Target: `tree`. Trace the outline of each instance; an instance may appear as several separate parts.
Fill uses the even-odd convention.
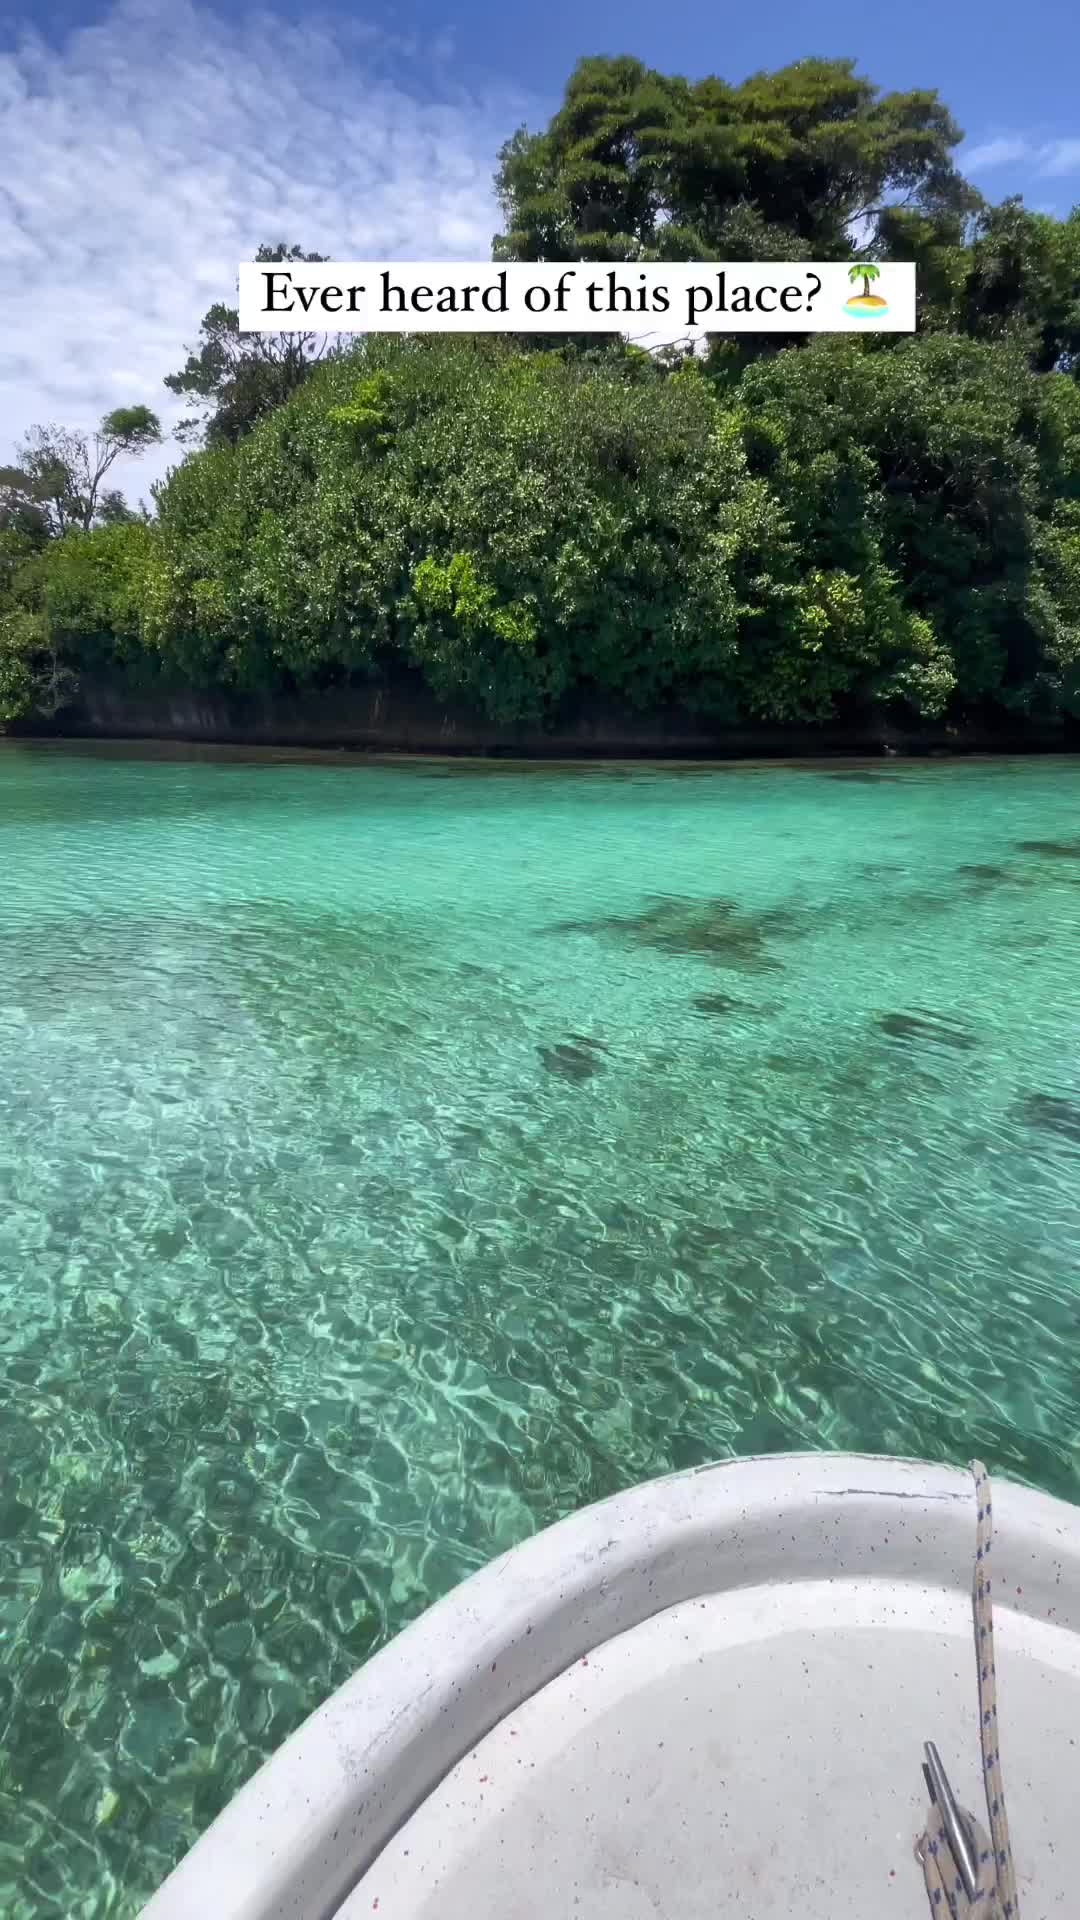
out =
[[[53,426],[32,428],[18,451],[19,465],[0,470],[0,527],[17,527],[38,541],[60,537],[72,530],[88,531],[98,520],[115,518],[124,504],[118,490],[102,490],[102,482],[120,455],[139,455],[161,439],[160,422],[149,408],[141,405],[114,409],[104,416],[98,430],[92,435]]]
[[[891,577],[904,610],[925,624],[927,658],[891,682],[892,691],[951,689],[968,708],[985,702],[1020,709],[1071,702],[1080,652],[1080,389],[1063,375],[1035,376],[1019,343],[978,341],[941,334],[903,339],[883,351],[860,339],[820,337],[802,351],[759,362],[745,372],[736,397],[752,472],[767,478],[783,504],[805,569],[838,568],[862,582],[877,569]],[[883,681],[873,689],[879,699],[891,684]]]
[[[0,726],[33,711],[50,717],[74,697],[83,671],[137,673],[148,657],[141,643],[143,613],[151,588],[151,563],[155,548],[155,528],[145,516],[129,514],[49,541],[37,551],[5,554],[4,545],[11,535],[0,535]]]
[[[938,217],[973,208],[978,200],[951,162],[961,132],[932,89],[883,94],[847,60],[807,59],[732,86],[713,76],[695,83],[649,70],[637,59],[586,58],[574,69],[561,107],[542,134],[520,129],[501,151],[496,183],[506,225],[495,241],[496,257],[519,260],[732,258],[754,260],[828,258],[860,248],[879,252],[877,234],[889,209],[899,204]]]
[[[158,493],[159,589],[146,630],[148,642],[205,683],[295,684],[391,662],[419,667],[440,696],[468,697],[500,720],[537,719],[583,680],[641,704],[681,689],[705,704],[723,700],[742,599],[783,541],[762,488],[746,482],[744,458],[733,431],[725,432],[709,384],[695,373],[641,379],[636,362],[580,362],[483,339],[372,339],[332,361],[235,448],[208,450],[187,460]]]
[[[978,214],[970,209],[954,209],[948,213],[894,205],[886,209],[878,224],[877,254],[880,259],[909,262],[915,266],[916,321],[918,333],[957,329],[958,306],[971,262],[970,236]]]
[[[920,558],[929,571],[943,515],[925,527],[926,552],[902,568],[903,516],[888,529],[888,487],[902,488],[905,462],[891,457],[886,429],[903,404],[904,384],[894,379],[875,408],[873,356],[845,339],[846,359],[812,365],[812,418],[803,422],[797,353],[778,355],[774,383],[720,397],[695,365],[641,377],[640,356],[587,361],[486,340],[375,338],[328,365],[239,445],[193,456],[160,489],[154,588],[143,630],[149,643],[197,684],[294,685],[411,661],[442,699],[466,697],[502,723],[542,719],[583,686],[640,706],[673,699],[716,713],[785,722],[823,720],[853,707],[901,701],[919,713],[941,714],[958,682],[950,647],[908,586]],[[1006,363],[977,358],[943,370],[968,374],[955,417],[917,474],[924,488],[936,459],[949,460],[976,487],[984,448],[967,449],[965,410],[982,382]],[[916,369],[910,460],[933,413],[933,368]],[[1006,449],[1030,487],[1030,448]],[[976,557],[993,583],[993,543],[984,540]],[[869,449],[860,447],[860,408],[873,420]],[[1003,534],[1016,503],[1003,501]]]
[[[31,492],[28,475],[21,467],[0,467],[0,541],[8,545],[17,540],[21,548],[33,549],[42,546],[51,535],[50,519],[45,507]]]
[[[167,389],[192,401],[196,410],[177,424],[176,437],[183,442],[214,445],[237,442],[262,417],[289,398],[328,350],[330,335],[313,331],[278,333],[240,332],[238,310],[218,302],[207,311],[201,324],[199,346],[189,349],[184,368],[164,378]],[[259,262],[320,262],[328,257],[281,244],[259,246],[254,257]]]
[[[1067,371],[1080,374],[1080,206],[1064,220],[1027,210],[1019,198],[1011,198],[995,207],[986,208],[976,223],[956,321],[963,330],[984,338],[1010,338],[1022,344],[1036,372]]]
[[[126,524],[147,516],[145,506],[138,510],[131,508],[120,489],[109,489],[102,492],[99,500],[95,524],[104,525]]]
[[[97,532],[127,532],[130,525],[146,531],[146,515],[131,512],[118,489],[104,488],[102,483],[120,454],[137,455],[161,439],[160,425],[154,412],[142,405],[115,409],[105,415],[95,435],[52,427],[33,427],[19,450],[19,465],[0,470],[0,727],[32,710],[49,717],[71,700],[79,681],[70,655],[72,637],[58,613],[57,584],[64,580],[69,561],[78,567],[84,549],[93,552]],[[99,597],[99,632],[107,635],[103,651],[112,654],[122,629],[124,610],[118,591]]]
[[[871,281],[880,278],[880,269],[872,263],[859,262],[851,267],[848,274],[849,282],[853,284],[860,279],[862,280],[862,298],[870,300],[870,287]]]
[[[32,711],[50,719],[70,701],[77,689],[77,677],[64,662],[59,644],[51,635],[44,617],[26,608],[16,607],[0,614],[0,728]]]
[[[980,204],[968,219],[934,219],[900,208],[890,209],[883,222],[881,257],[915,262],[918,331],[945,331],[985,340],[1009,341],[1021,349],[1035,372],[1065,371],[1080,377],[1080,206],[1063,219],[1026,208],[1018,196],[994,205]]]
[[[7,712],[68,697],[79,672],[163,673],[197,687],[300,688],[411,668],[444,700],[466,698],[501,724],[542,720],[581,689],[640,707],[674,699],[723,716],[792,724],[897,707],[930,717],[979,708],[1080,713],[1080,381],[1033,371],[1020,340],[976,341],[940,332],[892,343],[829,336],[748,367],[734,385],[720,387],[692,363],[670,373],[636,354],[594,360],[522,351],[498,338],[374,337],[326,363],[239,442],[190,454],[157,491],[157,519],[104,525],[38,546],[13,529],[0,536],[0,702]]]

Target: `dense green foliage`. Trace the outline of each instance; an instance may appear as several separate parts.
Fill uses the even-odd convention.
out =
[[[809,61],[735,86],[667,78],[626,59],[582,62],[549,129],[515,136],[501,154],[502,258],[866,257],[915,259],[919,271],[919,335],[718,342],[704,361],[606,344],[385,336],[324,356],[316,336],[241,336],[233,309],[211,309],[199,349],[167,384],[201,402],[204,442],[157,488],[154,519],[125,516],[121,501],[63,480],[64,438],[52,432],[0,481],[0,722],[64,703],[82,671],[245,689],[325,685],[410,666],[443,698],[463,696],[500,722],[548,720],[580,688],[641,706],[673,699],[732,720],[823,721],[869,708],[946,719],[973,709],[1080,714],[1080,213],[1065,220],[977,201],[950,160],[960,134],[933,93],[882,96],[846,62]],[[111,432],[153,432],[131,409]],[[263,257],[315,258],[281,246]]]
[[[1018,346],[939,337],[906,341],[890,352],[867,352],[861,342],[825,337],[803,354],[781,354],[746,370],[737,393],[754,469],[767,477],[781,500],[799,552],[808,566],[826,563],[865,584],[886,574],[896,599],[925,633],[926,656],[890,683],[924,712],[941,711],[954,690],[968,703],[992,698],[1012,708],[1052,710],[1080,700],[1080,388],[1063,374],[1040,378],[1030,371]],[[843,667],[833,640],[824,647],[834,670]]]
[[[760,566],[762,543],[780,530],[764,489],[750,481],[737,433],[698,374],[636,380],[636,367],[594,369],[487,341],[383,339],[331,364],[235,449],[185,463],[159,499],[160,567],[146,607],[146,640],[191,674],[247,686],[285,674],[300,679],[378,663],[395,652],[419,664],[439,693],[467,692],[495,716],[540,715],[583,678],[642,699],[667,686],[699,681],[706,696],[717,688],[719,665],[735,645],[742,603]]]

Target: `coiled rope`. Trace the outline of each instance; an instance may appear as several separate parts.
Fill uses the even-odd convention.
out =
[[[992,1505],[989,1478],[982,1462],[971,1462],[977,1501],[977,1534],[973,1589],[973,1602],[983,1776],[990,1832],[988,1836],[971,1814],[956,1806],[935,1749],[927,1745],[928,1766],[924,1770],[932,1798],[925,1829],[916,1846],[916,1856],[921,1862],[932,1912],[958,1920],[978,1914],[980,1920],[1019,1920],[1019,1909],[1000,1765],[991,1591]]]

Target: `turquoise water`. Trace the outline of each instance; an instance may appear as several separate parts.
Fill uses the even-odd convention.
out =
[[[108,753],[9,744],[0,753],[0,1901],[6,1920],[128,1915],[264,1756],[377,1645],[486,1558],[578,1505],[650,1475],[730,1454],[789,1448],[859,1448],[967,1460],[1080,1498],[1080,760],[700,769],[381,766]]]

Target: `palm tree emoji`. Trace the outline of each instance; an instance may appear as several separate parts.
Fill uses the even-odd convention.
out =
[[[870,296],[870,282],[880,277],[880,269],[876,265],[869,263],[858,263],[849,268],[849,282],[854,283],[861,277],[863,284],[861,297],[868,300]]]

